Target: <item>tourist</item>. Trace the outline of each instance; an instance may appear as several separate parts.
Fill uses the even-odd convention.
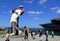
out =
[[[32,30],[31,32],[31,37],[33,37]]]
[[[24,32],[25,34],[24,39],[27,40],[28,40],[28,34],[29,30],[25,25],[24,28]]]
[[[9,36],[10,38],[10,33],[11,32],[7,31],[6,40],[4,41],[10,41]]]
[[[48,31],[47,29],[45,35],[46,33],[46,41],[48,41]]]
[[[40,30],[40,35],[39,33],[40,41],[42,41],[42,30]]]
[[[52,38],[54,38],[54,31],[52,31]]]
[[[32,34],[32,38],[35,39],[35,34],[36,34],[33,30]]]

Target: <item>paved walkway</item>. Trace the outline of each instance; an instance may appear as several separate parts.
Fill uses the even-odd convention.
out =
[[[23,37],[17,36],[12,36],[14,37],[10,37],[10,41],[25,41]],[[53,39],[51,36],[50,34],[48,39],[50,40],[48,41],[60,41],[60,36],[55,36]],[[32,38],[29,34],[29,41],[40,41],[40,39],[37,34],[35,37],[36,37],[35,40],[33,39]],[[5,41],[5,37],[1,37],[0,35],[0,41]],[[42,36],[43,40],[44,41],[45,41],[45,35]]]

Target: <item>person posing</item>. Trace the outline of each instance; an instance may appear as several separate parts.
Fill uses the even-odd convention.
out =
[[[19,33],[19,35],[20,35],[22,31],[19,30],[17,26],[17,18],[23,14],[24,12],[23,7],[21,6],[19,6],[18,9],[16,9],[13,13],[11,17],[11,20],[10,21],[13,28],[12,29],[12,34],[10,35],[14,35],[14,30],[17,29]]]
[[[7,32],[5,41],[10,41],[9,36],[10,38],[10,32],[8,30]]]
[[[24,39],[27,40],[28,40],[28,34],[29,30],[25,25],[24,27],[24,31],[25,35]]]

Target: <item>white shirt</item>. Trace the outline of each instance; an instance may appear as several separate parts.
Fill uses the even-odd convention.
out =
[[[21,12],[21,11],[22,10],[18,9],[14,11],[18,13],[17,15],[20,16]]]
[[[19,14],[14,13],[12,14],[10,22],[16,22],[17,24],[17,19],[20,15],[21,14],[21,10],[18,9],[14,11],[18,13]]]

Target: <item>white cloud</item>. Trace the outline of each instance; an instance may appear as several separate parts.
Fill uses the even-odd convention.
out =
[[[37,14],[37,15],[45,13],[42,11],[28,11],[29,14]]]
[[[38,20],[40,18],[36,17],[35,16],[34,20]]]
[[[33,1],[31,0],[32,1],[28,1],[25,3],[33,3]]]
[[[32,4],[30,3],[33,3],[33,0],[25,0],[21,2]]]
[[[51,10],[55,10],[57,8],[51,8]]]
[[[45,8],[48,6],[43,6]]]
[[[56,10],[60,8],[58,7],[49,8],[52,10]]]
[[[52,7],[54,8],[49,8],[52,10],[56,12],[56,13],[60,13],[60,8],[58,7]]]
[[[60,13],[60,9],[58,10],[57,11],[56,13]]]
[[[43,4],[48,1],[46,0],[40,0],[39,3],[39,4]]]

